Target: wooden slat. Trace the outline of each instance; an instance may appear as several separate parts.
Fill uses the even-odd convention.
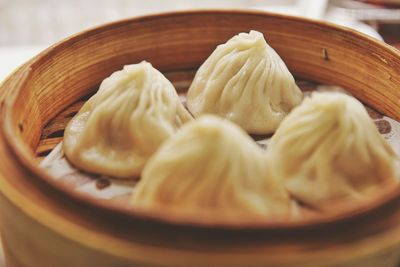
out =
[[[56,145],[62,141],[63,137],[57,137],[53,138],[49,138],[40,140],[40,142],[36,151],[36,154],[40,157],[46,156],[47,154],[51,152],[51,151]]]

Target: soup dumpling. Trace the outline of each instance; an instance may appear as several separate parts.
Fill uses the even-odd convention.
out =
[[[63,149],[68,159],[75,165],[85,171],[108,175],[122,178],[138,176],[147,160],[164,140],[168,138],[185,122],[191,120],[191,116],[181,103],[179,97],[172,84],[157,70],[149,63],[144,61],[138,64],[128,65],[121,70],[115,72],[101,83],[98,92],[87,101],[68,125],[65,131]]]
[[[361,198],[373,192],[381,185],[395,182],[397,174],[396,173],[397,157],[391,147],[381,135],[362,104],[354,98],[345,94],[336,92],[319,93],[315,92],[289,114],[281,124],[269,144],[268,148],[270,173],[277,179],[283,180],[289,193],[298,200],[313,206],[321,205],[330,200],[344,197]]]
[[[234,122],[250,133],[257,134],[265,134],[274,132],[284,117],[296,106],[302,101],[302,93],[297,86],[293,77],[280,57],[266,42],[262,33],[255,31],[248,33],[241,33],[230,39],[227,43],[219,45],[216,49],[202,65],[197,72],[188,92],[187,104],[188,108],[195,117],[201,114],[208,113],[215,114],[226,118]]]
[[[149,161],[143,171],[141,179],[134,190],[131,203],[135,206],[145,208],[159,207],[170,212],[198,213],[211,212],[222,216],[240,214],[263,216],[286,216],[289,212],[289,197],[282,185],[269,177],[264,155],[262,150],[244,131],[234,124],[224,119],[209,115],[207,115],[185,125],[172,137],[165,142]]]

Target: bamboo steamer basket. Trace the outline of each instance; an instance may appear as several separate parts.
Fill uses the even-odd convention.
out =
[[[0,166],[0,229],[8,267],[58,267],[186,266],[257,266],[280,267],[354,266],[399,266],[400,255],[400,187],[382,188],[381,194],[363,203],[334,203],[328,214],[311,216],[298,221],[283,221],[219,220],[205,216],[185,216],[175,217],[161,210],[145,211],[121,208],[77,193],[55,182],[38,165],[39,158],[60,141],[65,125],[82,104],[84,97],[93,93],[103,79],[126,64],[136,63],[145,59],[166,74],[174,83],[178,90],[185,90],[193,77],[194,72],[216,47],[237,33],[253,29],[263,32],[271,46],[275,48],[296,76],[320,82],[343,86],[362,101],[394,119],[400,119],[400,53],[392,47],[349,29],[320,22],[267,13],[244,11],[193,11],[146,16],[113,23],[80,33],[49,48],[19,68],[4,81],[0,88],[1,105]]]

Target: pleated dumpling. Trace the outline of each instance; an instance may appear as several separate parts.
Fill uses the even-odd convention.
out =
[[[372,193],[382,185],[396,182],[397,157],[387,142],[379,133],[374,123],[370,118],[365,108],[359,101],[352,97],[342,93],[314,93],[288,115],[279,127],[268,146],[268,158],[270,171],[272,176],[285,182],[287,190],[298,200],[313,206],[323,205],[326,201],[344,197],[357,198],[362,198]]]
[[[192,114],[196,116],[205,113],[212,113],[226,118],[234,122],[250,133],[257,134],[265,134],[274,132],[282,120],[290,111],[294,107],[302,101],[302,93],[297,86],[293,77],[280,57],[266,42],[262,33],[255,31],[248,33],[241,33],[230,39],[227,43],[219,45],[199,69],[188,91],[187,105]]]
[[[157,70],[150,63],[142,62],[138,64],[128,65],[121,70],[114,73],[102,82],[97,93],[88,100],[68,125],[65,131],[63,149],[68,159],[76,166],[86,171],[124,178],[138,176],[147,160],[164,140],[168,138],[185,122],[191,120],[191,116],[181,103],[179,97],[172,84]]]
[[[268,173],[263,152],[243,130],[229,121],[211,115],[207,115],[185,125],[172,137],[165,142],[149,161],[143,171],[141,179],[134,190],[131,203],[137,207],[148,208],[156,207],[173,212],[212,212],[221,216],[242,214],[260,216],[283,216],[289,213],[289,197],[282,185],[268,177]]]

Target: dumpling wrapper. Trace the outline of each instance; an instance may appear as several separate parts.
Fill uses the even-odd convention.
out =
[[[131,202],[134,206],[145,208],[161,208],[169,212],[198,213],[213,213],[219,216],[232,215],[276,216],[278,217],[288,215],[290,207],[290,201],[287,193],[281,184],[268,177],[268,171],[262,149],[240,128],[227,120],[209,115],[207,115],[185,125],[172,137],[165,142],[149,161],[143,171],[141,179],[134,190]]]
[[[241,33],[230,39],[227,43],[219,45],[216,49],[202,65],[197,72],[188,92],[187,103],[188,108],[195,117],[201,114],[208,113],[215,114],[226,118],[234,122],[250,133],[257,134],[266,134],[274,132],[285,116],[296,106],[301,103],[303,96],[293,77],[280,57],[266,42],[262,33],[255,31],[248,33]]]
[[[191,116],[181,103],[178,95],[172,84],[157,70],[149,63],[144,61],[138,64],[128,65],[121,70],[115,72],[101,83],[98,92],[87,101],[65,129],[64,142],[63,148],[68,160],[81,169],[90,172],[108,175],[115,177],[126,178],[138,176],[148,159],[164,140],[168,138],[184,123],[192,119]]]
[[[345,197],[359,199],[371,194],[382,185],[396,182],[397,172],[397,157],[391,147],[379,133],[374,123],[370,118],[364,106],[355,98],[342,93],[324,92],[326,93],[314,93],[288,115],[279,127],[268,146],[269,166],[272,176],[285,182],[287,189],[293,197],[311,206],[323,206],[327,201]]]

